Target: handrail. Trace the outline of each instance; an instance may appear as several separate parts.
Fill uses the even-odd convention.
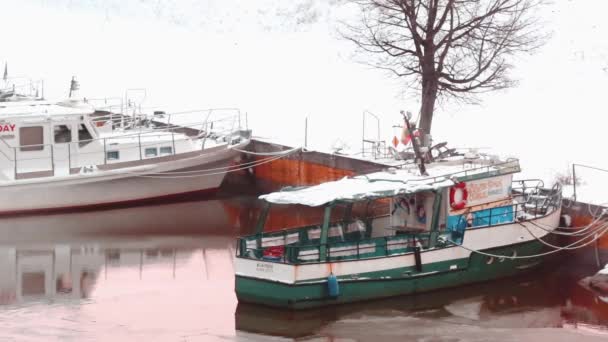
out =
[[[576,166],[577,166],[603,172],[608,173],[608,170],[592,166],[581,164],[572,163],[572,169],[573,189],[573,197],[576,202],[577,197],[576,190],[576,182],[577,184],[576,176],[576,172],[575,170]]]
[[[208,109],[204,110],[196,110],[180,112],[172,113],[167,113],[161,114],[167,117],[181,115],[210,112],[209,113],[215,112],[217,116],[224,117],[236,117],[240,114],[240,110],[236,109]],[[112,113],[104,115],[99,115],[91,118],[98,121],[100,119],[111,118],[115,118],[119,115],[124,116],[124,119],[129,120],[137,120],[131,115],[127,115],[120,113]],[[154,118],[159,115],[141,113],[140,114],[136,114],[136,118],[142,118],[140,117],[149,118]],[[236,111],[233,113],[223,113],[220,111],[226,111],[224,110]]]
[[[214,112],[230,111],[234,111],[240,114],[240,108],[232,107],[217,107],[215,108],[210,108],[196,109],[181,111],[170,113],[165,112],[164,115],[175,115],[190,114],[199,112],[216,111]],[[116,115],[117,114],[126,115],[122,110],[124,103],[120,105],[96,106],[92,104],[93,108],[96,110],[107,110],[111,108],[121,108],[121,113],[112,113]],[[142,112],[135,115],[154,115],[152,114],[144,114],[143,111],[164,111],[164,108],[160,106],[149,106],[147,107],[138,107]],[[94,101],[98,101],[105,100],[103,97],[99,99],[91,99]],[[116,98],[106,98],[109,99],[118,99]],[[88,104],[89,99],[87,99]],[[121,99],[121,101],[125,99]],[[130,117],[131,115],[127,115]]]
[[[396,244],[398,245],[403,244],[405,249],[415,246],[415,242],[427,242],[431,237],[431,232],[425,232],[421,233],[412,233],[400,235],[378,237],[361,240],[333,242],[329,242],[324,244],[319,243],[293,246],[288,245],[284,245],[285,251],[282,260],[277,261],[269,260],[264,261],[285,263],[286,264],[301,264],[311,262],[317,262],[321,261],[320,246],[326,246],[327,259],[331,259],[332,247],[351,247],[349,248],[342,248],[338,251],[332,253],[340,253],[356,251],[356,254],[344,256],[347,258],[353,258],[356,260],[366,259],[372,257],[376,257],[379,255],[367,256],[363,256],[370,253],[363,253],[360,249],[375,248],[373,253],[378,254],[377,248],[384,248],[384,255],[402,254],[415,251],[407,251],[391,252],[389,247]],[[491,219],[493,213],[476,219],[487,219],[489,223],[481,225],[473,226],[467,221],[467,229],[486,228],[505,224],[520,223],[546,216],[548,213],[542,214],[544,209],[548,210],[550,206],[536,207],[532,210],[526,209],[523,203],[518,204],[512,204],[517,208],[522,208],[513,210],[513,222],[505,222],[493,223]],[[248,241],[246,237],[238,237],[237,241],[239,245],[243,246],[238,256],[244,258],[251,258],[241,252],[253,251],[255,253],[263,252],[268,247],[250,248],[246,246]],[[302,261],[292,256],[297,255],[300,250],[316,250],[316,259]],[[531,217],[519,216],[522,214],[531,214]],[[369,244],[374,246],[361,247],[363,244]],[[395,241],[403,241],[403,243],[390,243]],[[451,231],[446,231],[442,233],[448,233]]]
[[[356,254],[343,256],[347,258],[353,258],[357,260],[371,256],[362,256],[361,249],[374,248],[375,258],[378,254],[377,248],[384,248],[384,254],[389,255],[406,252],[402,251],[391,253],[389,247],[393,241],[399,241],[408,240],[402,243],[408,247],[414,247],[417,241],[425,241],[431,237],[430,231],[363,239],[350,241],[346,240],[323,243],[310,243],[299,245],[287,245],[289,235],[298,234],[298,241],[302,239],[300,234],[307,234],[308,230],[316,227],[316,225],[293,229],[286,229],[266,233],[237,237],[238,252],[237,256],[248,258],[247,252],[252,251],[260,255],[267,247],[260,246],[255,248],[248,248],[246,243],[261,238],[282,238],[285,251],[281,260],[275,262],[290,264],[298,264],[310,262],[318,262],[322,260],[320,247],[325,246],[327,261],[331,259],[332,247],[341,249],[332,253],[340,253],[356,251]],[[484,209],[476,211],[483,215],[473,218],[484,224],[473,225],[473,219],[467,218],[468,213],[460,215],[465,221],[465,228],[485,228],[500,225],[524,222],[546,216],[553,212],[561,204],[561,186],[550,189],[538,186],[535,193],[529,194],[524,193],[515,195],[515,198],[521,197],[525,200],[521,202],[513,202],[509,204],[512,208],[510,213],[512,220],[508,222],[493,222],[492,217],[499,214],[492,213],[494,208],[489,208],[490,212],[485,214]],[[317,250],[313,254],[316,258],[309,260],[297,260],[300,250]],[[541,203],[535,199],[533,208],[527,206],[530,199],[542,195],[545,200]],[[449,233],[453,230],[447,229],[443,233]],[[368,244],[373,246],[360,247],[363,244]],[[347,234],[343,230],[342,237]],[[550,193],[543,195],[543,191]],[[458,226],[462,225],[459,221]]]
[[[32,98],[33,102],[44,98],[44,80],[37,80],[27,77],[9,77],[5,79],[5,84],[11,83],[11,86],[4,88],[0,88],[0,94],[8,92],[13,92],[19,88],[20,93],[15,93],[15,95],[20,96]],[[2,101],[0,98],[0,107],[2,104],[11,101]],[[14,80],[18,80],[19,83],[15,83]]]
[[[140,131],[128,134],[124,134],[116,136],[83,140],[82,141],[70,142],[67,144],[73,144],[77,143],[86,142],[101,141],[105,139],[120,139],[132,137],[142,136],[148,136],[153,137],[155,133],[167,132],[170,133],[173,131],[185,128],[192,128],[199,125],[199,123],[191,125],[183,125],[169,127],[157,128],[148,129],[144,131]],[[8,145],[4,139],[0,139],[7,147],[12,149],[16,148],[31,147],[39,147],[54,146],[54,143],[39,144],[23,145],[12,146]],[[235,132],[228,130],[220,131],[220,133]],[[219,121],[227,120],[228,119],[223,119]],[[235,118],[236,121],[236,115]]]
[[[415,179],[411,179],[403,181],[395,181],[406,184],[410,182],[414,183],[432,180],[433,183],[437,183],[444,180],[449,179],[453,179],[454,181],[458,181],[457,177],[465,177],[473,175],[480,174],[478,171],[486,169],[486,172],[492,172],[491,168],[498,168],[494,171],[500,171],[504,169],[514,168],[519,171],[519,159],[512,158],[504,162],[493,164],[481,166],[476,168],[468,169],[446,174]],[[365,175],[353,176],[356,177],[365,177]]]
[[[396,254],[398,252],[391,252],[390,246],[400,245],[404,245],[404,249],[415,247],[417,242],[424,242],[430,239],[432,233],[428,232],[422,233],[408,234],[370,238],[365,240],[361,240],[320,243],[314,243],[298,246],[284,245],[285,251],[281,262],[288,264],[298,264],[310,262],[318,262],[321,258],[320,247],[325,246],[327,260],[332,258],[331,247],[336,247],[341,249],[332,253],[340,253],[356,251],[356,254],[347,256],[348,257],[353,257],[357,260],[368,258],[362,255],[369,254],[369,252],[364,252],[364,250],[375,248],[373,253],[377,253],[377,248],[382,248],[385,256]],[[269,247],[251,248],[246,247],[248,239],[242,238],[237,238],[237,256],[244,257],[243,252],[253,251],[258,253],[262,252]],[[296,251],[302,250],[317,250],[317,258],[305,261],[298,261]],[[287,241],[287,235],[277,234],[276,237],[283,237],[284,241]],[[333,257],[341,257],[339,255]]]
[[[377,125],[377,142],[381,141],[380,140],[380,120],[378,116],[367,110],[365,110],[362,115],[362,156],[365,156],[365,143],[370,141],[366,140],[365,131],[365,121],[367,115],[371,116],[376,119]],[[372,151],[375,150],[372,146]]]
[[[67,161],[68,170],[72,169],[73,165],[72,145],[76,144],[103,141],[103,150],[82,152],[78,150],[78,155],[82,155],[86,159],[86,155],[99,155],[103,152],[103,157],[97,162],[97,157],[87,157],[96,159],[92,164],[108,164],[107,151],[113,140],[137,138],[137,146],[121,147],[121,150],[139,149],[139,156],[139,160],[143,160],[143,149],[149,147],[160,146],[164,143],[170,142],[172,148],[170,154],[176,155],[176,141],[193,141],[207,138],[208,134],[196,136],[190,136],[186,133],[178,133],[179,137],[175,137],[176,130],[193,129],[200,126],[200,121],[177,124],[171,124],[171,115],[205,113],[198,110],[194,110],[173,114],[165,114],[168,123],[160,121],[151,127],[144,126],[145,122],[153,122],[155,116],[145,117],[145,121],[140,117],[130,117],[122,115],[118,116],[113,113],[106,115],[88,117],[92,127],[87,126],[89,130],[93,129],[99,134],[95,122],[104,121],[111,122],[112,132],[115,134],[114,123],[121,120],[130,124],[132,128],[140,128],[136,130],[123,129],[120,134],[84,140],[67,142],[67,157],[56,159],[56,154],[54,150],[57,145],[53,141],[49,143],[12,146],[3,139],[0,145],[0,153],[10,162],[14,163],[14,180],[18,178],[19,171],[16,163],[38,160],[50,160],[50,170],[54,175],[57,161]],[[216,129],[205,133],[213,134],[217,138],[223,138],[230,144],[229,137],[242,128],[236,121],[240,119],[240,112],[237,108],[236,112],[226,113],[209,111],[205,119],[205,123],[215,123]],[[46,151],[49,155],[25,158],[16,152],[24,147],[33,148],[38,148],[42,151]],[[151,138],[165,136],[171,138],[166,141],[146,141],[142,143],[142,137]],[[12,150],[12,159],[3,149]],[[128,157],[128,161],[138,160],[137,156],[133,159]],[[209,120],[212,114],[214,114],[213,120]],[[77,166],[82,162],[76,161]]]

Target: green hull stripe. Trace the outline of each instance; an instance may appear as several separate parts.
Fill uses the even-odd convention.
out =
[[[423,292],[511,276],[523,273],[541,265],[544,259],[538,258],[512,260],[508,259],[498,260],[474,253],[469,258],[465,259],[452,260],[423,265],[422,272],[416,272],[414,267],[405,267],[381,271],[339,277],[340,295],[336,298],[329,298],[326,279],[320,279],[292,284],[288,284],[261,279],[241,276],[236,276],[236,293],[239,301],[254,303],[272,306],[298,309],[345,303]],[[518,255],[532,255],[544,251],[544,246],[539,242],[533,241],[520,244],[486,250],[487,253],[509,255],[515,251]],[[453,265],[458,265],[454,270],[449,268]]]

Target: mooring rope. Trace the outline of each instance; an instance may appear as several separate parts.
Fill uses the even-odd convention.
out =
[[[299,148],[295,148],[290,150],[289,150],[282,154],[276,156],[239,164],[222,167],[212,168],[199,170],[185,171],[178,171],[156,172],[164,175],[181,174],[192,174],[205,173],[209,171],[226,170],[230,169],[243,168],[255,167],[255,166],[263,164],[267,161],[271,161],[279,159],[285,156],[291,155],[299,150]],[[237,151],[239,150],[235,148],[230,148]]]
[[[189,178],[205,176],[209,176],[228,173],[240,171],[255,167],[277,160],[294,153],[300,149],[296,148],[289,151],[289,153],[285,153],[274,157],[267,158],[263,160],[240,164],[223,168],[208,169],[204,170],[184,171],[163,172],[143,173],[132,173],[135,177],[150,178]],[[217,172],[209,172],[207,171],[224,170]]]
[[[591,229],[591,234],[594,231],[599,230],[597,223],[601,220],[601,216],[599,218],[590,223],[579,230],[570,232],[565,232],[557,231],[546,228],[548,226],[543,227],[543,225],[539,223],[529,222],[540,229],[552,234],[564,236],[569,236],[573,237],[587,235],[587,231]],[[558,227],[559,229],[563,229],[563,227]]]
[[[496,258],[502,258],[514,260],[515,259],[527,259],[540,257],[550,255],[565,250],[573,250],[583,248],[598,240],[602,236],[608,231],[608,223],[601,228],[603,231],[599,234],[596,233],[593,239],[579,246],[576,246],[584,239],[580,239],[566,246],[561,247],[557,247],[556,249],[543,253],[536,254],[532,255],[520,256],[514,255],[510,256],[506,255],[501,255],[484,252],[467,247],[450,240],[447,241],[459,247],[474,253],[478,253],[478,254]]]
[[[537,240],[547,246],[555,249],[559,249],[572,250],[577,249],[577,247],[564,247],[556,246],[547,242],[542,239],[542,237],[538,237],[526,226],[522,224],[529,234]],[[576,241],[571,245],[574,245],[580,243],[590,237],[594,235],[598,234],[597,231],[602,230],[605,232],[608,228],[608,224],[605,223],[599,228],[595,231],[593,231],[582,237]]]
[[[244,150],[236,148],[232,148],[232,150],[246,154],[257,156],[270,156],[287,155],[297,150],[301,150],[304,152],[308,152],[302,147],[297,147],[287,150],[286,150],[275,152],[256,152]]]
[[[538,228],[557,235],[572,236],[579,236],[584,235],[586,231],[593,228],[604,216],[608,215],[608,209],[604,209],[604,210],[598,217],[594,217],[593,221],[584,226],[580,227],[559,227],[560,229],[565,230],[570,230],[573,232],[560,232],[554,231],[552,227],[539,222],[538,223],[530,221],[530,223],[538,227]],[[602,206],[606,205],[608,203],[604,203]]]

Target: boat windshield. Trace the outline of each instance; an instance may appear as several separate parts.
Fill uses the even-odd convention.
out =
[[[90,143],[93,139],[92,135],[87,128],[85,124],[80,124],[79,127],[78,131],[79,147],[83,147]]]

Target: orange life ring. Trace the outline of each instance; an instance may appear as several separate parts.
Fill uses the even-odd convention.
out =
[[[456,210],[460,210],[465,208],[467,204],[468,194],[466,187],[466,183],[461,182],[454,185],[450,190],[450,205],[452,209]],[[460,198],[458,202],[455,201],[456,193],[461,192]]]

